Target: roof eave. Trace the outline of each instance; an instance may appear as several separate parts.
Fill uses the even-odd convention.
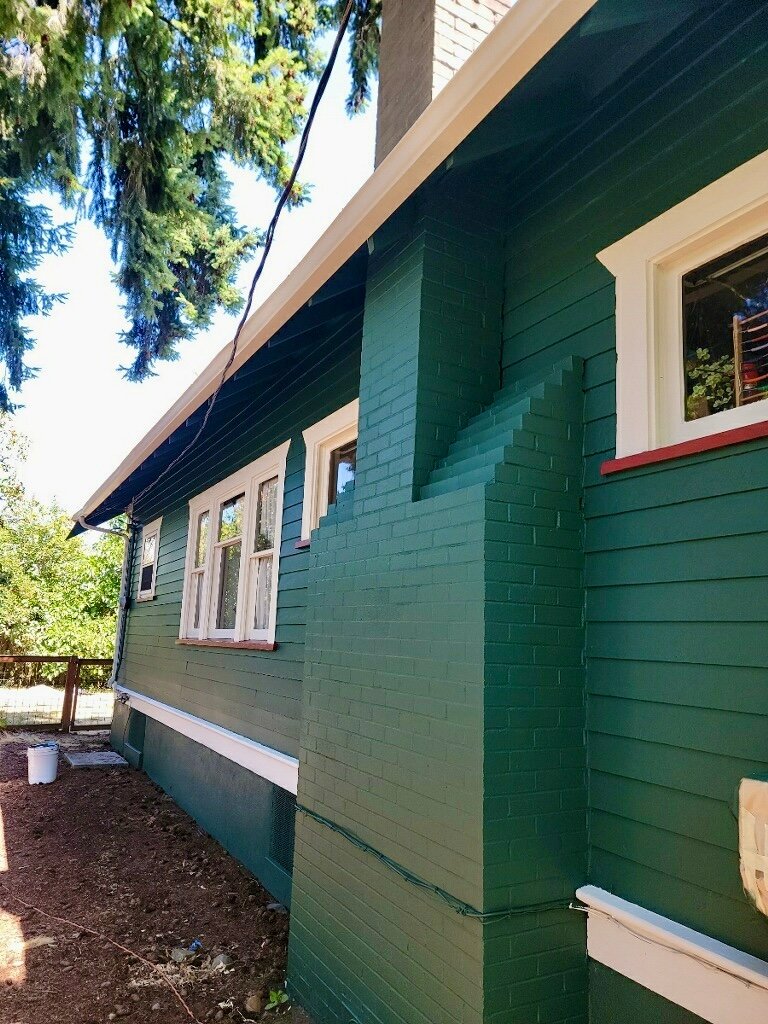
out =
[[[228,378],[259,350],[326,282],[355,253],[543,57],[593,7],[597,0],[518,0],[383,161],[300,262],[246,322]],[[231,350],[228,343],[72,518],[86,518],[212,394],[217,387]]]

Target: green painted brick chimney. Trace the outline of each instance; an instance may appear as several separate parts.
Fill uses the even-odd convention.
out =
[[[436,185],[411,202],[374,240],[366,299],[361,368],[358,473],[353,501],[326,518],[312,540],[299,786],[289,976],[291,990],[320,1023],[442,1024],[524,1020],[530,1006],[547,1008],[549,1021],[579,1019],[587,981],[581,920],[561,906],[584,875],[583,691],[581,659],[581,367],[561,365],[545,379],[499,390],[503,252],[491,217],[448,198]],[[512,909],[511,917],[481,919],[475,913]]]

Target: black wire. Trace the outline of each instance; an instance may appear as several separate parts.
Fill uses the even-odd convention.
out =
[[[438,897],[460,916],[468,917],[485,922],[505,919],[513,916],[534,914],[546,911],[570,909],[570,899],[560,899],[525,905],[518,905],[493,911],[483,911],[460,899],[441,887],[425,880],[374,847],[351,831],[302,805],[297,803],[297,810],[340,835],[360,850],[371,855],[409,883]]]
[[[301,136],[296,159],[289,177],[281,193],[266,232],[262,254],[251,281],[245,306],[233,339],[230,353],[216,388],[208,401],[208,405],[201,424],[193,438],[184,448],[150,483],[130,500],[129,510],[162,480],[189,452],[198,442],[206,427],[212,410],[236,356],[241,332],[250,314],[254,293],[269,254],[280,215],[289,199],[305,155],[313,122],[334,67],[337,56],[347,28],[355,0],[348,0],[325,68],[319,80]]]
[[[120,618],[116,639],[115,663],[113,670],[113,685],[116,686],[123,658],[127,629],[128,615],[133,585],[133,572],[137,543],[138,529],[133,517],[129,515],[127,525],[128,537],[126,542],[127,548],[125,553],[126,567],[125,590],[121,593],[118,611]],[[123,583],[121,579],[121,592]]]

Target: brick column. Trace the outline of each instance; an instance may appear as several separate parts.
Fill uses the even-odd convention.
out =
[[[489,401],[500,382],[499,350],[501,331],[503,253],[500,236],[477,205],[472,211],[450,196],[437,195],[426,214],[414,202],[399,215],[399,224],[389,225],[384,243],[374,240],[366,302],[360,388],[360,435],[355,503],[360,512],[379,511],[390,505],[412,500],[436,462],[445,453],[457,430]]]
[[[515,0],[384,0],[383,7],[377,118],[376,164],[381,162],[480,43],[513,4]]]
[[[584,842],[580,574],[581,388],[571,370],[529,392],[494,395],[501,347],[501,252],[495,231],[459,203],[434,191],[427,207],[412,204],[374,240],[363,330],[357,477],[354,498],[324,520],[311,543],[289,969],[291,989],[320,1024],[483,1024],[498,1021],[580,1021],[579,986],[586,975],[580,917],[548,905],[564,898],[582,880]],[[512,910],[503,920],[480,920],[475,912]]]

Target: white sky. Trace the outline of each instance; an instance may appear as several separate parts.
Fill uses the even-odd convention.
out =
[[[90,222],[80,222],[73,245],[65,256],[48,258],[35,274],[47,289],[69,295],[47,318],[31,318],[29,323],[37,343],[29,361],[41,369],[37,378],[25,384],[19,399],[24,406],[15,416],[18,428],[30,438],[30,454],[22,475],[29,492],[46,501],[54,498],[70,512],[77,510],[232,336],[238,318],[219,314],[211,329],[181,347],[179,361],[157,366],[157,376],[140,384],[127,383],[116,368],[133,360],[133,351],[116,340],[124,324],[119,293],[112,283],[108,242]],[[311,200],[305,206],[283,214],[256,296],[255,309],[302,257],[373,170],[375,101],[365,113],[349,120],[343,108],[349,82],[343,48],[316,118],[300,178],[313,186]],[[265,229],[274,208],[275,193],[252,174],[234,169],[232,200],[244,225]],[[256,261],[241,269],[240,284],[244,291]]]

